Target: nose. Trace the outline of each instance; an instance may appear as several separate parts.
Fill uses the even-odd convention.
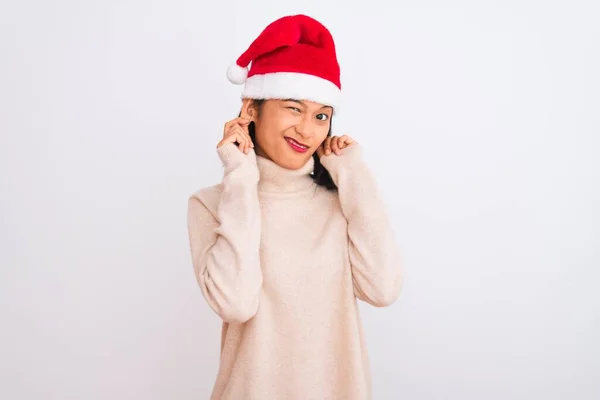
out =
[[[313,137],[314,131],[314,127],[312,121],[305,118],[303,118],[296,126],[296,131],[302,138],[309,139]]]

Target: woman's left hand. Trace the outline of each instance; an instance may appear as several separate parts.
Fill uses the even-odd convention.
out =
[[[337,155],[341,155],[341,150],[352,145],[357,142],[348,135],[343,135],[341,136],[329,136],[324,140],[322,144],[317,150],[317,154],[319,158],[325,155],[330,155],[332,152]]]

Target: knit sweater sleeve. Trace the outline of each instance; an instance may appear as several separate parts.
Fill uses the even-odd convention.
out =
[[[226,322],[245,322],[254,316],[258,308],[259,298],[263,278],[259,258],[261,219],[257,188],[259,173],[256,161],[256,155],[252,149],[246,154],[240,151],[235,144],[224,144],[216,150],[223,163],[224,169],[220,196],[211,208],[197,195],[190,197],[188,203],[188,232],[195,274],[203,294],[211,308]]]
[[[378,307],[391,305],[399,297],[403,281],[403,264],[400,252],[386,208],[375,179],[362,157],[363,149],[357,142],[342,150],[340,155],[331,154],[320,158],[321,163],[328,170],[337,186],[342,211],[348,222],[349,252],[355,294],[357,298]]]

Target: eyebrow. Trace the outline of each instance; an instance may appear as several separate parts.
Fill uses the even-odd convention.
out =
[[[287,99],[281,99],[284,101],[294,102],[299,104],[305,107],[306,107],[306,105],[303,101],[296,99],[289,98]],[[333,108],[333,107],[325,105],[320,108],[320,109],[327,108]]]

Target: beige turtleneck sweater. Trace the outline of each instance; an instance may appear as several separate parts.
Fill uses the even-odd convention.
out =
[[[251,151],[246,155],[230,142],[217,150],[224,167],[224,176],[220,184],[199,190],[189,198],[188,225],[193,265],[200,288],[209,305],[223,321],[220,364],[211,400],[365,400],[371,398],[371,380],[369,362],[356,297],[377,307],[391,305],[400,294],[402,283],[402,260],[384,204],[373,177],[364,162],[360,145],[356,143],[343,150],[340,156],[333,154],[320,158],[340,190],[336,193],[316,185],[310,176],[314,166],[313,158],[299,170],[287,170]]]

